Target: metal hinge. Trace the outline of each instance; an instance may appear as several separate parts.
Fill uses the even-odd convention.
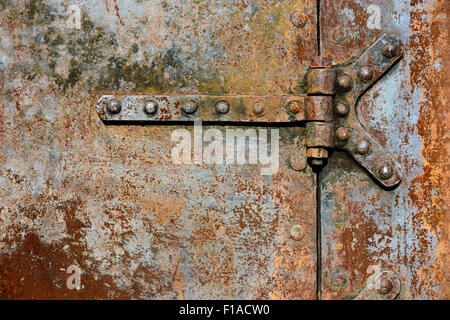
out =
[[[324,166],[330,149],[338,149],[345,150],[383,186],[390,187],[398,185],[402,177],[402,167],[380,144],[377,139],[367,132],[358,119],[357,104],[362,95],[381,78],[402,56],[401,45],[398,39],[384,35],[359,56],[354,57],[347,62],[339,65],[332,65],[331,59],[323,57],[314,57],[305,78],[304,84],[306,95],[258,96],[247,95],[237,96],[185,95],[127,95],[119,97],[108,95],[102,96],[97,105],[98,114],[103,121],[110,123],[122,123],[136,122],[140,123],[192,121],[196,120],[214,123],[290,123],[294,125],[306,125],[306,145],[309,162],[311,166]]]

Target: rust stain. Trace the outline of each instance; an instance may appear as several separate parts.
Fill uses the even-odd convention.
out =
[[[0,279],[0,299],[52,299],[97,299],[101,298],[116,299],[129,299],[130,295],[116,288],[111,278],[107,276],[95,277],[89,272],[90,268],[84,264],[77,254],[63,249],[63,245],[59,244],[55,244],[51,245],[43,243],[38,235],[29,232],[22,241],[18,239],[14,241],[19,245],[16,251],[3,256],[1,260]],[[84,271],[81,276],[83,286],[83,290],[68,290],[66,286],[66,280],[70,274],[66,274],[66,267],[73,264],[78,264]]]
[[[449,192],[450,186],[447,170],[449,166],[448,147],[450,141],[448,137],[450,114],[448,108],[448,94],[450,90],[448,73],[449,69],[449,54],[447,49],[449,41],[448,26],[450,18],[450,7],[444,0],[432,6],[425,6],[413,13],[410,25],[412,32],[411,43],[424,49],[415,51],[411,68],[411,82],[415,89],[422,89],[421,103],[419,107],[421,117],[417,128],[423,142],[421,150],[424,162],[424,168],[422,174],[413,180],[409,195],[418,208],[415,218],[415,224],[421,227],[420,236],[428,232],[437,236],[438,243],[434,257],[430,263],[421,267],[418,271],[418,275],[412,279],[411,285],[424,288],[418,292],[431,298],[449,298],[448,275],[448,228],[449,222],[448,218]],[[431,290],[431,283],[437,285],[442,284],[438,292]],[[432,67],[439,61],[441,61],[440,70]],[[429,244],[424,241],[421,250],[428,248]],[[413,0],[412,5],[422,4]]]
[[[119,7],[117,3],[117,0],[113,0],[114,4],[114,8],[116,16],[118,19],[121,25],[124,26],[124,22],[123,22],[121,17],[120,16],[119,11]]]

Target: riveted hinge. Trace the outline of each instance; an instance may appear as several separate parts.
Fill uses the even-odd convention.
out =
[[[379,182],[386,187],[393,187],[401,181],[402,175],[402,169],[399,163],[382,147],[377,138],[367,132],[358,119],[357,104],[366,91],[383,77],[402,56],[401,46],[399,40],[393,37],[385,35],[379,39],[359,57],[352,59],[348,63],[338,66],[336,82],[337,91],[334,101],[336,111],[334,120],[335,126],[335,147],[346,151]]]
[[[359,122],[357,112],[357,104],[362,95],[390,69],[402,56],[400,43],[396,38],[384,35],[362,54],[340,65],[333,65],[331,59],[326,57],[313,57],[304,82],[306,94],[273,96],[243,95],[218,96],[206,95],[127,95],[119,97],[108,95],[101,96],[96,108],[100,118],[105,122],[122,124],[131,122],[144,123],[192,121],[196,120],[221,123],[289,123],[293,125],[306,125],[306,153],[312,166],[324,166],[330,149],[338,149],[345,150],[383,186],[391,188],[400,182],[402,175],[401,166]]]

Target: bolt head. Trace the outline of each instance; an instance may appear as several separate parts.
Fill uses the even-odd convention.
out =
[[[148,115],[154,115],[158,110],[158,103],[154,101],[149,100],[144,103],[144,112]]]
[[[391,166],[389,165],[383,165],[379,168],[378,173],[381,179],[386,180],[392,177],[393,175],[393,170]]]
[[[301,106],[299,102],[297,101],[294,101],[290,102],[289,106],[289,110],[292,114],[296,114],[301,110]]]
[[[293,240],[297,240],[298,241],[303,239],[305,234],[302,226],[298,225],[293,225],[290,231],[290,236]]]
[[[229,112],[230,108],[230,104],[228,102],[224,101],[221,101],[216,104],[216,111],[221,114],[225,114]]]
[[[291,17],[291,21],[294,26],[299,28],[305,26],[307,19],[306,15],[303,12],[299,11],[295,11]]]
[[[392,280],[384,278],[385,279],[381,279],[380,286],[379,290],[378,291],[379,293],[384,295],[390,293],[394,287],[394,284]]]
[[[122,107],[120,102],[116,100],[111,100],[107,105],[107,111],[112,114],[117,114],[121,112],[122,111]]]
[[[373,71],[371,67],[367,66],[362,66],[358,71],[358,76],[361,80],[366,81],[368,81],[372,80],[373,76]]]
[[[353,82],[352,78],[348,75],[345,74],[338,77],[338,82],[337,80],[338,85],[342,90],[346,91],[350,90],[353,84]]]
[[[307,164],[307,160],[305,156],[300,154],[295,154],[291,156],[289,160],[291,168],[296,171],[300,171],[306,168]]]
[[[388,43],[383,46],[382,51],[383,55],[388,58],[392,58],[398,55],[399,48],[397,44],[392,43]]]
[[[356,145],[356,150],[359,154],[364,155],[368,153],[370,148],[371,144],[368,140],[362,139],[358,141]]]
[[[349,111],[349,107],[346,104],[342,103],[338,103],[335,108],[336,113],[341,116],[343,116],[347,115]]]
[[[350,134],[347,128],[343,127],[339,127],[336,131],[336,137],[341,141],[347,141],[350,136]]]
[[[190,115],[196,112],[197,110],[197,104],[195,101],[189,100],[191,101],[187,101],[181,108],[181,110],[184,114],[189,115]]]

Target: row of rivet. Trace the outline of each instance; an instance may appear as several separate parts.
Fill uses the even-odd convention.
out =
[[[157,113],[159,107],[157,101],[149,100],[144,102],[143,107],[144,112],[148,115],[151,116]],[[120,102],[116,100],[111,100],[107,105],[107,111],[112,114],[118,114],[122,111],[122,107]],[[187,115],[192,114],[197,110],[197,106],[196,102],[192,101],[187,101],[181,108],[182,112]],[[223,110],[223,105],[221,105],[219,110]],[[222,103],[219,101],[218,105]]]
[[[369,153],[371,146],[371,142],[366,139],[361,139],[356,142],[355,148],[357,153],[361,155],[365,155]],[[385,180],[390,179],[393,175],[393,168],[389,165],[381,165],[378,169],[377,173],[381,179]],[[350,133],[348,129],[341,126],[336,129],[335,134],[336,138],[342,143],[345,143],[350,137]]]
[[[357,73],[359,79],[365,82],[372,81],[374,74],[373,69],[369,66],[361,66]],[[338,77],[337,83],[341,90],[348,91],[353,87],[353,81],[350,75],[344,74]],[[399,49],[397,45],[392,43],[386,43],[382,49],[382,54],[387,58],[392,58],[398,55]],[[356,144],[355,148],[357,153],[361,155],[365,155],[369,153],[371,145],[370,141],[361,138]],[[377,172],[380,178],[384,180],[390,179],[393,175],[393,168],[389,165],[383,165],[379,167]],[[348,129],[342,126],[337,128],[335,134],[337,139],[342,142],[347,141],[350,137],[350,133]],[[349,112],[349,108],[345,103],[340,102],[335,105],[335,112],[342,117],[346,116]]]
[[[350,75],[346,74],[342,74],[344,75],[339,76],[337,80],[337,84],[341,90],[345,91],[349,91],[353,85],[353,81]],[[369,66],[361,66],[358,71],[357,75],[362,81],[367,82],[372,80],[374,75],[373,69]],[[388,43],[383,46],[382,50],[382,54],[387,58],[392,58],[397,56],[399,52],[398,45],[392,43]]]
[[[144,111],[147,115],[152,116],[156,114],[159,108],[158,103],[152,100],[144,101],[143,108]],[[197,109],[197,102],[190,100],[185,103],[181,108],[182,113],[186,115],[190,115],[195,113]],[[107,111],[112,115],[118,114],[122,111],[122,107],[120,102],[116,100],[111,100],[107,105]],[[217,113],[222,114],[227,114],[230,110],[230,104],[226,101],[220,101],[215,105]],[[253,105],[253,113],[256,115],[263,115],[265,111],[265,106],[261,103],[257,103]],[[290,111],[293,113],[297,113],[300,109],[299,103],[294,101],[294,102],[290,104]]]
[[[152,100],[146,100],[143,105],[143,110],[147,115],[152,116],[156,114],[159,107],[157,102]],[[299,113],[302,110],[304,102],[293,100],[288,103],[287,108],[288,112],[294,115]],[[185,103],[181,108],[182,113],[186,115],[190,115],[196,112],[197,108],[197,102],[190,100]],[[116,100],[111,100],[107,105],[107,111],[113,115],[118,114],[122,111],[122,107],[120,102]],[[222,101],[217,102],[215,106],[216,112],[220,114],[227,114],[230,110],[230,103],[224,100],[220,100]],[[260,116],[265,113],[265,106],[261,103],[255,103],[252,108],[253,114]]]

